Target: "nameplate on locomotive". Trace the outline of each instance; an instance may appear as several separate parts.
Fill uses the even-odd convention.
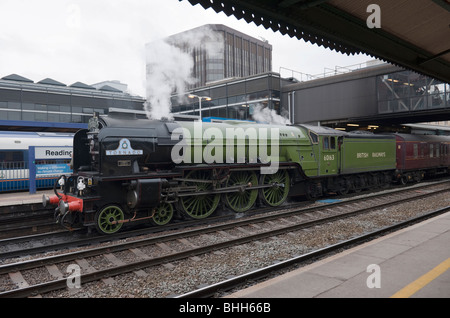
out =
[[[106,150],[106,156],[123,155],[141,155],[143,154],[143,150],[137,150],[133,149],[129,140],[125,138],[124,138],[120,140],[118,148],[114,150]]]

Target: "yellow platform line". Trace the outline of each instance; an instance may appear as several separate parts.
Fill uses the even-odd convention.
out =
[[[392,294],[391,298],[406,298],[410,297],[428,284],[446,271],[450,268],[450,258],[447,259],[434,268],[413,282],[403,288],[393,295]]]

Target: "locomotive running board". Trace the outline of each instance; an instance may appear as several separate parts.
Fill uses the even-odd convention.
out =
[[[179,197],[192,196],[196,196],[210,194],[219,194],[228,193],[239,192],[249,190],[254,190],[268,188],[277,186],[278,187],[285,187],[284,183],[272,183],[274,184],[262,185],[252,186],[248,186],[242,185],[216,189],[217,190],[207,191],[197,192],[179,193],[177,192],[176,196]]]

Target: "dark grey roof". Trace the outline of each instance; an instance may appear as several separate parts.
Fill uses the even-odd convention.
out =
[[[123,93],[122,91],[108,85],[105,85],[100,88],[98,89],[102,91],[118,92]]]
[[[55,80],[54,80],[50,78],[46,78],[36,83],[41,84],[50,85],[59,86],[66,86],[66,84],[64,84]]]
[[[6,76],[2,78],[2,80],[6,80],[17,81],[24,82],[33,83],[33,81],[29,79],[16,74],[12,74],[7,76]]]
[[[92,86],[86,84],[78,81],[69,86],[71,87],[78,88],[88,89],[92,89],[95,90],[96,88]]]

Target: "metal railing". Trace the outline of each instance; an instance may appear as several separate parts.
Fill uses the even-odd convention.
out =
[[[16,162],[0,162],[0,192],[14,191],[29,190],[29,169],[27,161],[20,161]],[[36,177],[36,188],[41,189],[52,188],[57,177]]]

